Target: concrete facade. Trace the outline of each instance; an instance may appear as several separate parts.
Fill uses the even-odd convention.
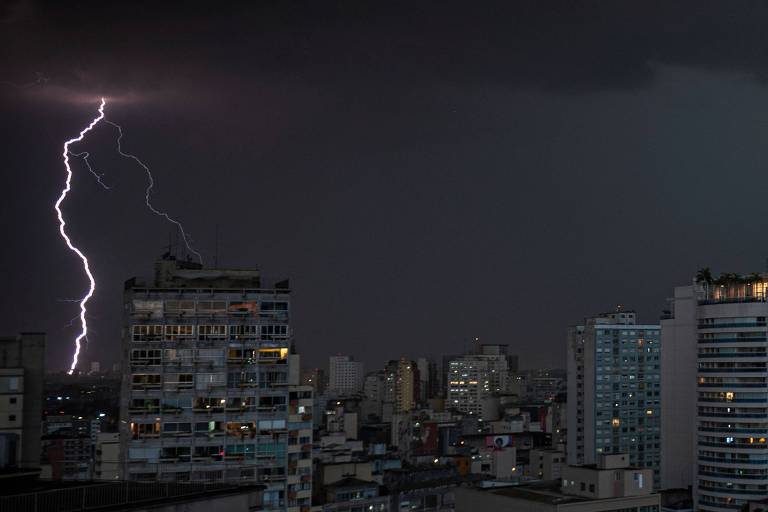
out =
[[[348,395],[358,393],[363,389],[363,363],[355,361],[351,356],[338,355],[329,357],[329,377],[328,390],[332,393],[340,395]]]
[[[567,458],[570,465],[594,464],[601,454],[628,453],[631,466],[653,468],[655,487],[659,486],[661,418],[660,325],[637,325],[635,312],[619,310],[587,319],[584,325],[570,327],[568,337],[568,429]]]
[[[696,424],[696,362],[697,354],[696,333],[697,299],[695,287],[691,285],[675,288],[668,317],[661,320],[662,351],[661,356],[662,387],[661,440],[661,489],[687,488],[693,485],[695,480]]]
[[[22,333],[17,336],[0,338],[0,433],[12,433],[17,435],[15,461],[19,468],[35,468],[40,467],[42,414],[43,406],[44,365],[46,335],[42,333]]]
[[[306,433],[312,429],[312,399],[291,395],[291,384],[299,382],[298,357],[290,352],[290,291],[285,282],[263,289],[258,270],[207,269],[168,256],[157,262],[154,280],[131,279],[126,283],[124,298],[123,380],[121,398],[121,460],[123,473],[128,480],[234,482],[264,485],[264,510],[299,510],[310,505],[311,477],[311,448]],[[303,492],[309,478],[310,493]]]

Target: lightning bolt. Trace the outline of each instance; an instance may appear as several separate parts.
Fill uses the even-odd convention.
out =
[[[61,208],[62,204],[71,190],[71,183],[73,175],[69,159],[70,155],[82,158],[88,170],[96,179],[99,184],[106,190],[111,190],[102,180],[103,175],[96,172],[92,167],[88,159],[90,154],[86,152],[75,153],[69,150],[70,145],[82,141],[87,133],[91,131],[101,120],[118,129],[117,148],[119,154],[134,161],[143,168],[147,175],[148,185],[145,191],[145,202],[150,211],[172,223],[179,229],[188,251],[194,254],[202,264],[203,260],[201,254],[192,247],[192,243],[182,224],[166,213],[155,208],[150,201],[154,184],[154,179],[149,167],[134,155],[123,151],[122,147],[123,131],[121,126],[105,118],[104,108],[107,102],[102,98],[98,109],[99,115],[92,120],[88,126],[81,131],[77,137],[67,140],[64,144],[64,150],[62,154],[67,174],[64,188],[54,206],[59,223],[59,231],[68,248],[80,258],[89,281],[89,288],[87,292],[82,298],[70,300],[74,302],[79,302],[80,308],[80,314],[72,320],[70,324],[79,318],[81,326],[81,331],[75,340],[75,351],[68,374],[72,375],[77,365],[83,339],[87,340],[88,326],[86,317],[87,311],[86,305],[95,292],[96,285],[94,277],[90,269],[89,260],[81,250],[74,245],[66,232],[66,224]]]
[[[73,174],[69,162],[69,145],[82,141],[86,134],[93,129],[96,124],[104,118],[105,99],[101,97],[101,102],[98,109],[99,115],[91,121],[89,125],[81,131],[77,137],[67,140],[64,144],[64,150],[62,154],[67,174],[65,186],[54,206],[59,222],[59,231],[69,249],[80,258],[89,281],[89,288],[87,293],[79,300],[81,331],[75,340],[75,351],[68,375],[72,375],[77,364],[82,340],[87,339],[88,327],[86,317],[86,306],[88,301],[94,293],[96,284],[87,258],[83,252],[74,245],[68,236],[65,229],[66,223],[61,210],[61,206],[67,195],[71,190],[71,182]]]
[[[95,171],[92,167],[89,161],[90,154],[85,151],[78,153],[70,152],[71,155],[75,156],[82,157],[85,164],[88,170],[96,179],[97,183],[101,186],[106,190],[111,190],[111,187],[107,186],[102,180],[104,173],[100,174]]]
[[[143,168],[147,175],[148,185],[145,191],[145,202],[147,207],[155,214],[165,219],[178,227],[188,251],[196,256],[201,264],[203,263],[202,255],[192,247],[191,239],[185,231],[183,225],[178,221],[169,216],[166,212],[161,211],[157,209],[152,205],[151,200],[152,190],[154,186],[154,178],[148,166],[142,162],[139,158],[132,154],[124,152],[122,148],[123,131],[121,126],[107,119],[103,120],[117,129],[119,134],[117,141],[117,149],[119,154],[134,161]]]

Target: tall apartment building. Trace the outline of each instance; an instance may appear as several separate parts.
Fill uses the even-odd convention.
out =
[[[570,328],[568,335],[568,436],[567,449],[568,463],[573,465],[592,464],[603,454],[628,453],[630,466],[654,469],[654,487],[659,487],[661,415],[660,325],[637,325],[635,312],[620,310],[586,319],[584,324]]]
[[[485,344],[480,346],[479,353],[459,356],[448,361],[448,368],[446,392],[446,408],[454,409],[466,414],[484,416],[482,408],[490,403],[486,399],[495,394],[507,392],[510,376],[509,360],[506,350],[506,345],[497,345]]]
[[[301,510],[310,507],[310,499],[290,490],[289,477],[301,467],[300,481],[311,475],[311,469],[300,465],[305,444],[294,454],[292,439],[305,439],[311,430],[311,404],[302,404],[303,397],[291,398],[290,384],[298,384],[298,368],[288,368],[298,363],[298,356],[290,354],[290,294],[286,281],[264,289],[257,270],[204,269],[201,265],[179,261],[167,255],[156,263],[154,280],[132,279],[125,283],[124,302],[123,377],[121,399],[121,459],[124,477],[131,480],[170,481],[234,481],[265,484],[264,503],[265,510]]]
[[[435,361],[424,357],[416,359],[416,365],[419,372],[419,400],[425,403],[428,399],[436,397],[438,391],[438,382],[437,367]]]
[[[363,383],[363,363],[355,361],[351,356],[338,355],[329,357],[329,379],[328,390],[339,395],[346,395],[358,393],[362,391]]]
[[[415,408],[419,400],[420,395],[419,390],[420,383],[419,372],[417,365],[414,361],[403,359],[389,361],[385,368],[385,378],[384,401],[392,404],[392,409],[393,413],[407,412]]]
[[[739,510],[750,501],[764,500],[768,495],[768,359],[768,274],[752,274],[745,276],[727,274],[716,280],[704,279],[700,283],[676,288],[671,310],[663,324],[664,343],[675,342],[676,349],[665,354],[662,363],[664,374],[674,385],[671,391],[674,401],[665,410],[680,406],[677,418],[679,424],[665,423],[664,435],[671,434],[670,442],[664,444],[663,478],[666,484],[690,483],[693,476],[694,501],[698,510],[712,512]]]
[[[386,394],[386,370],[376,370],[367,374],[364,383],[364,398],[361,410],[362,414],[362,418],[365,422],[372,416],[376,417],[380,421],[384,414],[384,405]]]
[[[24,468],[40,468],[42,409],[43,411],[43,388],[45,344],[46,335],[42,333],[22,333],[17,336],[0,338],[0,434],[7,434],[7,438],[15,437],[15,452],[8,459],[9,464]]]

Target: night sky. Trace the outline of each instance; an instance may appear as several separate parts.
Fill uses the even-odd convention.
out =
[[[242,8],[215,1],[174,7],[160,2],[0,2],[0,151],[4,195],[0,205],[4,291],[0,296],[0,334],[46,330],[51,368],[68,367],[77,328],[67,326],[87,285],[80,263],[59,237],[53,206],[65,179],[61,147],[94,117],[100,95],[108,97],[107,117],[125,128],[124,148],[149,164],[156,177],[154,204],[182,221],[209,264],[215,260],[217,227],[220,266],[260,268],[269,279],[291,278],[296,344],[308,365],[327,365],[327,355],[350,352],[372,369],[395,357],[457,353],[475,336],[486,342],[509,343],[525,367],[564,365],[566,326],[621,304],[639,311],[642,322],[656,322],[674,285],[688,284],[698,268],[710,265],[715,273],[763,271],[768,251],[765,234],[768,146],[768,4],[732,2],[359,2],[257,2]],[[101,124],[74,151],[86,151],[111,190],[103,191],[76,158],[73,191],[63,206],[73,241],[89,255],[99,288],[90,305],[91,341],[84,360],[115,361],[119,353],[123,280],[151,273],[154,259],[166,250],[173,227],[150,213],[143,204],[144,175],[138,166],[116,155],[114,128]]]

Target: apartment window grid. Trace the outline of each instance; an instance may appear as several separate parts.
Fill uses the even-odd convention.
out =
[[[286,424],[287,404],[288,302],[255,298],[249,301],[171,300],[153,300],[154,306],[162,302],[164,314],[149,319],[142,315],[142,300],[131,302],[133,315],[130,324],[130,413],[129,474],[134,478],[152,478],[181,481],[186,480],[253,479],[261,481],[278,481],[285,476],[287,436]],[[178,371],[183,366],[191,367],[189,371]],[[221,316],[217,324],[211,315]],[[275,497],[280,500],[280,490]]]
[[[698,416],[698,471],[697,482],[698,504],[704,511],[725,507],[740,507],[753,500],[763,499],[768,493],[768,460],[765,455],[768,448],[768,425],[764,421],[768,414],[768,394],[764,391],[768,385],[766,377],[766,316],[757,315],[738,317],[705,316],[698,321]],[[765,311],[765,306],[749,305],[750,309]],[[732,498],[723,498],[726,493]]]
[[[660,444],[660,331],[656,329],[643,329],[634,325],[618,328],[597,325],[595,335],[595,449],[597,453],[628,453],[633,466],[654,468],[654,485],[659,486]]]

